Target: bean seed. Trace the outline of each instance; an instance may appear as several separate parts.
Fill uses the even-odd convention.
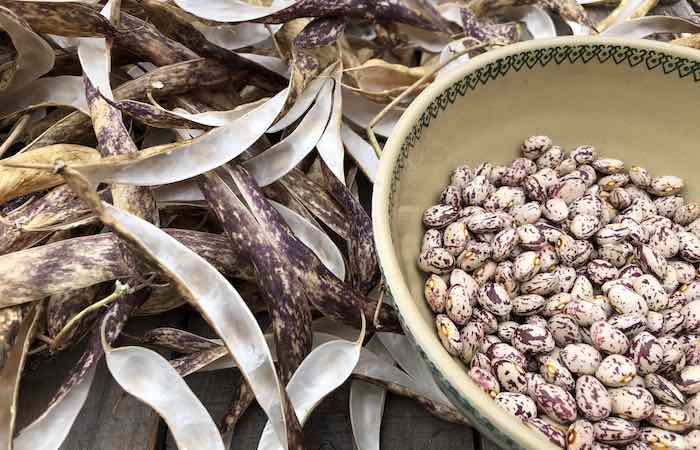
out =
[[[421,248],[422,253],[428,250],[441,247],[443,240],[441,231],[437,229],[430,229],[425,232],[422,243]]]
[[[562,360],[567,368],[574,374],[581,375],[591,375],[595,373],[601,362],[601,355],[595,348],[588,344],[581,343],[567,345],[562,351],[561,356]]]
[[[451,178],[451,185],[455,187],[460,190],[465,188],[472,178],[472,172],[469,166],[463,165],[456,168],[453,172]]]
[[[456,356],[462,351],[462,343],[459,330],[453,322],[445,315],[439,314],[441,315],[436,316],[436,326],[439,336],[444,347],[451,355]]]
[[[684,187],[684,182],[680,177],[674,176],[662,176],[658,177],[652,178],[648,188],[649,193],[659,196],[667,196],[676,194],[682,191]]]
[[[647,388],[657,400],[667,405],[677,407],[682,407],[685,402],[685,396],[673,383],[660,375],[656,374],[647,374],[645,377],[645,384]]]
[[[526,371],[516,362],[507,358],[500,358],[491,361],[491,366],[492,372],[498,380],[502,389],[509,392],[523,393],[527,393],[527,380],[525,376]]]
[[[593,424],[585,420],[578,420],[571,424],[566,435],[567,443],[566,450],[590,450],[594,443],[594,433]]]
[[[655,427],[644,427],[640,429],[640,440],[648,444],[650,448],[654,449],[675,450],[686,450],[686,445],[684,436],[673,432],[668,431]]]
[[[628,384],[636,374],[636,368],[633,362],[628,358],[622,355],[613,354],[608,356],[602,360],[596,371],[595,375],[604,385],[611,387],[620,387]]]
[[[550,351],[554,348],[555,344],[554,340],[550,332],[546,328],[529,324],[525,324],[516,328],[512,340],[513,346],[519,351],[524,352],[545,353]]]
[[[556,422],[562,424],[567,424],[573,422],[577,417],[576,401],[570,393],[558,386],[546,383],[543,383],[536,386],[534,399],[538,406],[545,414]]]
[[[590,329],[591,337],[594,346],[599,350],[607,353],[616,354],[625,354],[629,347],[629,341],[623,332],[615,328],[606,321],[597,321],[591,325]]]
[[[450,272],[453,267],[454,267],[455,261],[454,257],[444,248],[431,248],[421,253],[418,259],[418,267],[425,272],[428,272],[436,274],[444,274]]]
[[[479,350],[484,338],[484,329],[482,323],[475,321],[471,321],[461,330],[460,337],[462,342],[462,346],[460,354],[461,359],[466,363],[470,363],[475,353]]]
[[[603,443],[613,445],[623,445],[632,442],[638,438],[640,431],[634,424],[624,419],[616,417],[610,417],[594,424],[594,435],[596,440]]]
[[[676,432],[685,432],[691,425],[690,417],[687,412],[682,409],[665,405],[657,405],[653,408],[652,413],[645,419],[650,423],[656,427],[666,430]]]
[[[562,448],[566,448],[566,436],[564,432],[551,425],[539,418],[531,418],[525,420],[525,425],[536,431],[541,433],[546,437],[554,444]]]
[[[629,420],[638,421],[645,419],[651,414],[654,408],[654,399],[651,393],[643,387],[626,386],[620,388],[610,389],[608,392],[611,403],[611,408],[612,414]]]
[[[490,372],[479,367],[472,367],[469,371],[469,375],[474,382],[488,395],[492,398],[495,398],[500,393],[500,389],[498,381]]]
[[[444,312],[447,298],[447,293],[448,291],[446,282],[440,277],[434,274],[433,274],[426,280],[424,292],[425,298],[433,312],[437,314]]]
[[[494,397],[497,404],[507,411],[523,420],[537,417],[537,408],[535,402],[529,397],[520,393],[508,392],[503,392]]]

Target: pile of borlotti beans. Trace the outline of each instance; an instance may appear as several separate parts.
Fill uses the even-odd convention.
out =
[[[425,299],[434,313],[437,332],[446,350],[467,364],[469,376],[502,408],[520,418],[527,426],[546,435],[552,443],[566,449],[700,449],[700,419],[700,285],[695,266],[700,260],[700,205],[683,201],[684,180],[675,176],[655,176],[642,167],[625,168],[623,161],[600,157],[592,146],[579,146],[568,154],[545,136],[532,136],[522,143],[521,156],[506,167],[482,162],[478,167],[456,167],[438,202],[422,215],[426,230],[418,263],[421,269],[430,274],[425,283]]]

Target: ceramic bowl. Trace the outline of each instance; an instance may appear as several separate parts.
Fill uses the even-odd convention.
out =
[[[535,449],[555,448],[545,439],[502,410],[469,379],[464,364],[444,350],[436,334],[433,315],[423,299],[424,274],[419,271],[416,263],[424,230],[421,220],[423,210],[436,203],[454,168],[465,163],[473,167],[483,160],[504,165],[517,157],[520,143],[529,135],[546,134],[567,151],[580,144],[593,144],[602,155],[645,167],[655,175],[672,174],[682,176],[689,185],[685,198],[699,198],[700,128],[696,120],[700,96],[700,51],[649,41],[590,37],[531,41],[501,48],[472,59],[432,84],[407,108],[383,150],[373,197],[374,232],[382,269],[405,331],[431,368],[441,388],[478,429],[503,447]]]

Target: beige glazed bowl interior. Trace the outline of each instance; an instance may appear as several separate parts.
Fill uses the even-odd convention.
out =
[[[374,232],[382,268],[405,330],[431,367],[440,386],[460,410],[467,415],[475,426],[505,448],[555,449],[548,441],[499,408],[471,382],[462,363],[444,350],[436,334],[433,317],[423,298],[424,274],[419,272],[416,263],[424,229],[421,222],[422,211],[437,202],[440,191],[448,184],[451,170],[462,164],[474,166],[483,160],[504,165],[518,156],[519,145],[526,136],[545,133],[568,151],[578,144],[593,144],[601,155],[622,159],[629,165],[642,165],[656,175],[672,174],[682,176],[688,185],[685,198],[698,200],[700,187],[699,162],[700,125],[697,120],[700,101],[700,52],[650,41],[595,38],[563,38],[553,40],[527,42],[491,51],[466,63],[447,76],[433,83],[405,112],[384,149],[374,190],[373,205]]]

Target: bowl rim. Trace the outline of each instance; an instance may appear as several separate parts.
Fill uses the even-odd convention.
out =
[[[644,50],[652,50],[693,61],[700,61],[700,51],[693,49],[650,40],[596,36],[569,36],[556,38],[527,41],[492,50],[467,61],[444,76],[432,82],[405,110],[393,130],[382,152],[373,190],[372,209],[373,232],[380,264],[386,286],[391,295],[404,331],[437,376],[443,379],[438,381],[453,392],[448,393],[473,407],[481,416],[479,425],[493,424],[496,432],[516,446],[533,449],[558,449],[545,438],[529,429],[520,421],[495,409],[496,404],[487,396],[467,377],[457,361],[441,347],[425,345],[423,337],[426,333],[434,333],[433,329],[410,319],[418,313],[413,297],[401,272],[399,258],[395,251],[391,232],[388,202],[391,195],[391,183],[395,166],[403,144],[411,130],[434,99],[465,76],[490,63],[514,54],[559,46],[606,45],[617,45]]]

